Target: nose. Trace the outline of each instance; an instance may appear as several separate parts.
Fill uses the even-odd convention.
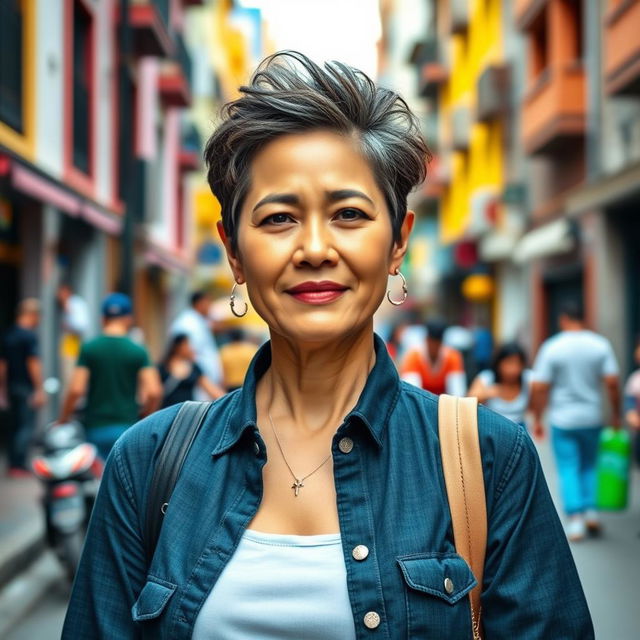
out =
[[[301,225],[300,241],[299,245],[294,255],[294,262],[296,266],[309,266],[315,268],[323,266],[332,266],[336,264],[338,260],[338,254],[336,249],[333,235],[329,227],[329,222],[322,216],[312,216]]]

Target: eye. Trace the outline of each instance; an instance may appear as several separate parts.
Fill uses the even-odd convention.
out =
[[[266,217],[259,225],[280,225],[295,221],[289,214],[282,213],[277,213]]]
[[[335,217],[340,220],[347,221],[362,219],[370,219],[365,213],[358,209],[354,208],[346,208],[341,210],[337,213]]]

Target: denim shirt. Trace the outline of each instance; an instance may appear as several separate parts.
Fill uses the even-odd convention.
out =
[[[116,444],[109,459],[92,518],[63,631],[63,640],[149,638],[156,640],[190,638],[199,611],[260,505],[262,493],[262,470],[268,455],[256,425],[255,386],[270,364],[269,343],[256,354],[243,388],[215,402],[190,452],[167,511],[154,558],[147,567],[141,534],[155,458],[178,407],[158,412],[129,429]],[[401,382],[381,340],[375,336],[376,362],[355,408],[344,419],[332,441],[335,485],[348,591],[358,639],[451,638],[455,640],[472,639],[469,593],[477,581],[455,548],[440,456],[436,396]],[[594,637],[590,616],[568,545],[545,482],[535,449],[525,429],[480,406],[479,429],[487,504],[488,534],[482,594],[482,621],[486,638],[589,639]],[[364,623],[369,612],[379,615],[379,625],[372,629]],[[360,544],[368,547],[368,555],[353,552]]]

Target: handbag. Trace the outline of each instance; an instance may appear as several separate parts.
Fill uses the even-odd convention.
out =
[[[477,398],[460,398],[443,394],[439,398],[438,416],[441,457],[457,553],[465,559],[478,583],[470,592],[471,620],[474,640],[482,639],[480,598],[481,594],[487,534],[486,502],[477,424]],[[188,453],[213,403],[189,401],[182,405],[169,428],[157,460],[150,488],[143,534],[143,540],[149,565],[153,557],[162,525],[163,517],[169,507],[172,494]]]
[[[469,592],[471,611],[471,621],[474,640],[480,640],[483,636],[481,624],[481,596],[487,536],[487,521],[485,489],[477,422],[477,398],[460,398],[444,394],[439,396],[438,415],[438,425],[442,464],[452,523],[456,551],[469,565],[478,584]]]

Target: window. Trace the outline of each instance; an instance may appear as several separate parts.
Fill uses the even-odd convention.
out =
[[[24,22],[22,0],[0,0],[0,120],[19,133],[24,133],[23,126],[23,27]]]
[[[73,165],[87,175],[91,173],[91,135],[92,117],[91,119],[93,62],[92,47],[92,18],[79,0],[74,3],[73,25]]]
[[[530,50],[530,54],[529,58],[530,62],[530,79],[535,81],[546,69],[549,63],[548,56],[548,39],[547,20],[546,9],[540,15],[531,28],[529,34]]]

